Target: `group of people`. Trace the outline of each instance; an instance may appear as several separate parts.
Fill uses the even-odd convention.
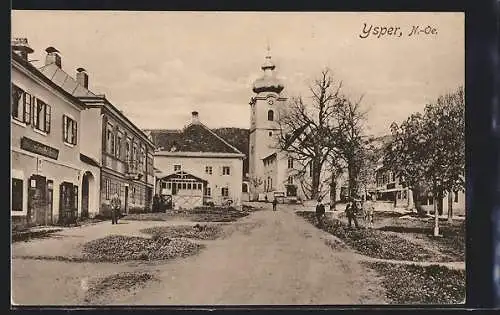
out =
[[[346,216],[348,220],[348,225],[351,229],[353,222],[355,227],[359,229],[359,224],[357,218],[360,212],[362,212],[364,221],[368,223],[370,227],[373,225],[373,221],[374,205],[375,197],[376,196],[372,195],[371,200],[367,201],[363,204],[362,200],[353,198],[348,198],[345,210]],[[325,213],[325,207],[320,198],[316,207],[316,216],[319,227],[323,226],[323,221]]]

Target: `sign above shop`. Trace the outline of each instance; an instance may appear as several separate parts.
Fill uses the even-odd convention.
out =
[[[21,138],[21,149],[35,153],[56,160],[58,159],[58,156],[59,150],[46,145],[26,137],[22,137],[24,138]]]

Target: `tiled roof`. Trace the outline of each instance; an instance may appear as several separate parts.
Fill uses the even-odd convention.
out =
[[[190,124],[182,130],[146,130],[151,133],[154,145],[161,151],[194,152],[226,153],[243,154],[238,150],[203,124],[199,123],[197,124]]]
[[[42,73],[53,82],[62,88],[67,92],[72,95],[77,97],[88,96],[95,97],[96,95],[81,85],[73,78],[63,70],[54,63],[50,63],[52,64],[45,65],[39,68]]]

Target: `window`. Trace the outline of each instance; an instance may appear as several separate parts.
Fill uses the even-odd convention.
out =
[[[126,160],[129,161],[131,160],[131,145],[130,143],[131,141],[128,137],[126,145]]]
[[[274,114],[273,110],[269,110],[268,113],[268,121],[273,121],[274,119]]]
[[[205,170],[206,174],[212,175],[212,167],[210,166],[206,166]]]
[[[110,190],[111,190],[109,179],[104,179],[105,193],[105,199],[108,200],[110,199],[110,194],[111,194]]]
[[[161,184],[162,189],[166,189],[167,187],[167,183],[163,182]]]
[[[13,84],[12,85],[12,91],[11,110],[11,114],[13,118],[24,123],[29,124],[31,120],[31,114],[32,96],[24,91],[20,88]]]
[[[64,142],[65,142],[69,144],[76,145],[77,141],[77,125],[76,121],[65,115],[63,115],[63,136]]]
[[[230,175],[230,167],[226,166],[223,166],[222,171],[223,175]]]
[[[459,199],[458,191],[455,191],[454,194],[454,203],[458,203]]]
[[[246,183],[243,183],[242,186],[242,191],[243,193],[247,193],[248,191],[248,187]]]
[[[185,190],[186,190],[187,183],[186,185],[186,183],[182,183],[182,189]]]
[[[190,183],[187,184],[187,189],[190,190],[192,189],[192,184]]]
[[[33,124],[34,128],[35,128],[46,133],[50,132],[51,111],[51,107],[42,101],[38,99],[35,99],[36,103],[34,107],[33,116]]]
[[[271,138],[273,134],[272,131],[269,131],[269,135]]]
[[[289,176],[288,179],[288,183],[289,185],[293,185],[293,176]]]
[[[12,202],[12,211],[23,211],[23,180],[15,178],[12,178],[12,189],[11,194],[12,194],[11,198]]]
[[[210,187],[206,187],[205,190],[205,195],[207,196],[211,196],[211,188]]]
[[[200,183],[196,184],[198,185],[198,190],[202,190],[202,184]]]
[[[288,159],[288,169],[292,169],[293,167],[293,159],[294,158],[290,157]]]
[[[122,135],[120,134],[117,135],[115,151],[115,156],[120,159],[121,157],[121,153],[122,139]]]
[[[180,171],[181,169],[181,165],[174,165],[174,172]]]
[[[171,189],[172,187],[172,183],[170,182],[168,182],[166,186],[167,189]]]
[[[221,193],[223,197],[228,197],[229,195],[229,191],[227,187],[222,187],[221,189]]]

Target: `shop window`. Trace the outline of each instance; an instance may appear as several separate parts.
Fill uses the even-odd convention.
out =
[[[12,192],[11,190],[12,196],[11,195],[12,204],[12,211],[23,211],[23,180],[15,178],[12,178]]]
[[[51,107],[42,101],[38,99],[35,99],[36,103],[34,107],[33,114],[33,126],[34,128],[43,132],[48,133],[50,132],[51,108]]]
[[[221,193],[223,197],[228,197],[229,195],[229,191],[227,187],[223,187],[222,189],[221,187]]]
[[[77,122],[68,116],[64,115],[63,116],[63,138],[64,142],[69,144],[76,145],[77,141]]]

